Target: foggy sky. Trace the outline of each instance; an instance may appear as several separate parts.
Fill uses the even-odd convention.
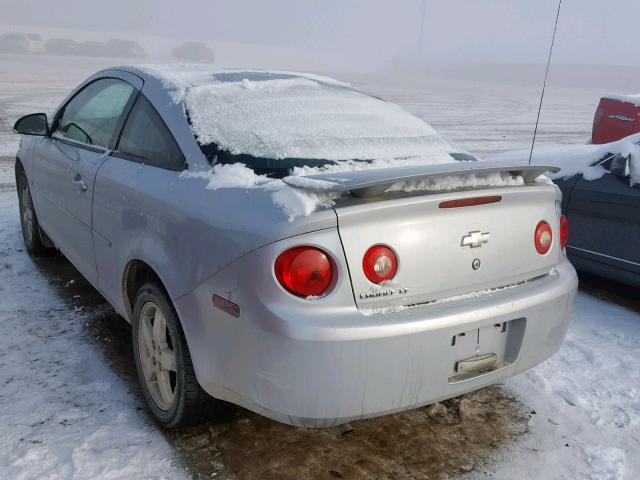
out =
[[[418,45],[421,0],[266,0],[202,0],[179,2],[164,0],[59,0],[55,2],[48,0],[0,0],[0,23],[6,25],[27,25],[167,36],[180,40],[218,41],[311,49],[358,62],[365,61],[382,64],[400,58],[420,58],[424,62],[503,62],[542,63],[546,61],[558,0],[426,0],[425,31],[422,46]],[[636,21],[640,16],[640,0],[564,0],[553,63],[638,65],[640,57]]]

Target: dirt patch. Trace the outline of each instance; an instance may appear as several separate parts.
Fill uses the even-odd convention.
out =
[[[522,413],[520,405],[497,385],[444,402],[414,410],[369,420],[360,421],[330,429],[310,429],[291,427],[239,409],[224,423],[214,423],[182,433],[169,435],[185,460],[195,478],[206,478],[231,476],[239,480],[258,479],[387,479],[442,478],[448,475],[469,472],[482,467],[483,461],[499,447],[526,431],[529,416]]]

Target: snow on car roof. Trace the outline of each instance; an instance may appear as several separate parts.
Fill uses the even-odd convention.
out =
[[[627,95],[621,94],[611,94],[603,97],[602,98],[610,100],[614,100],[619,101],[624,103],[628,103],[632,104],[636,106],[640,106],[640,94]]]
[[[365,94],[345,84],[327,77],[297,72],[226,69],[200,65],[186,66],[148,66],[136,67],[160,80],[176,103],[183,102],[191,123],[192,130],[201,145],[213,144],[234,155],[245,154],[260,158],[278,159],[291,158],[333,160],[383,160],[415,158],[428,163],[449,163],[455,160],[448,154],[458,151],[448,143],[428,124],[392,103]]]

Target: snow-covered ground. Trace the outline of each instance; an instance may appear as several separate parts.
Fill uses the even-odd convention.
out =
[[[173,451],[154,426],[137,409],[139,402],[122,381],[109,367],[86,336],[87,315],[81,308],[68,305],[25,252],[19,226],[16,192],[6,191],[0,193],[0,322],[2,329],[0,344],[0,479],[44,479],[187,478],[182,470],[175,465]]]
[[[612,304],[585,293],[578,292],[573,319],[566,341],[558,353],[548,361],[526,373],[508,380],[505,387],[536,413],[530,423],[531,433],[518,445],[501,455],[494,474],[495,478],[586,479],[640,479],[640,381],[640,312]]]
[[[3,330],[0,340],[0,478],[38,479],[43,478],[186,478],[176,450],[140,410],[141,400],[126,380],[109,366],[101,350],[87,333],[86,322],[95,314],[65,300],[39,265],[32,261],[22,247],[11,161],[0,158],[0,324]],[[506,382],[505,386],[531,414],[529,431],[508,447],[497,450],[489,463],[469,474],[474,478],[523,479],[640,479],[640,329],[640,308],[630,292],[628,296],[636,308],[626,308],[584,291],[579,293],[567,340],[557,355],[538,367]],[[460,147],[480,156],[527,146],[535,117],[538,88],[518,86],[501,86],[443,79],[396,77],[345,78],[372,92],[401,104],[424,119]],[[8,128],[20,114],[42,111],[50,112],[74,85],[101,66],[98,61],[43,58],[0,57],[0,157],[14,153],[18,141]],[[590,90],[554,91],[550,90],[538,140],[540,144],[585,143],[599,94]]]

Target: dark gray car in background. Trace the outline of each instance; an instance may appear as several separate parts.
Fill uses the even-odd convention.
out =
[[[630,173],[630,158],[619,154],[611,154],[596,162],[609,172],[596,180],[587,180],[580,174],[567,178],[554,180],[563,193],[562,210],[569,220],[571,227],[571,234],[566,254],[577,269],[636,286],[640,286],[640,249],[638,244],[640,240],[640,185],[632,185]]]

